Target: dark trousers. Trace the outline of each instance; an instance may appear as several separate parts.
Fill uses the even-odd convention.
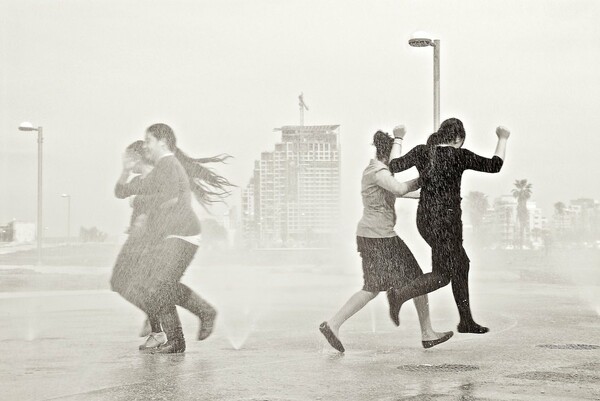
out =
[[[181,278],[193,259],[198,247],[180,239],[166,239],[158,241],[146,243],[142,251],[135,260],[136,264],[133,268],[133,272],[126,275],[128,281],[114,280],[117,285],[112,287],[126,299],[146,313],[151,321],[157,318],[162,324],[163,328],[169,339],[181,336],[181,326],[175,305],[179,305],[190,311],[202,319],[208,311],[213,309],[211,305],[196,294],[188,287],[180,282]]]
[[[460,317],[461,323],[468,324],[473,322],[470,306],[468,279],[470,261],[463,246],[461,212],[460,208],[453,208],[441,207],[427,208],[420,206],[417,213],[417,226],[421,235],[430,246],[432,255],[432,272],[424,274],[406,286],[402,288],[402,298],[410,299],[436,290],[452,282],[453,293]]]
[[[111,289],[119,294],[127,292],[134,279],[138,275],[136,271],[139,267],[139,263],[145,249],[146,243],[146,238],[142,236],[130,235],[123,245],[116,259],[110,281]]]
[[[180,281],[185,271],[190,264],[197,250],[197,246],[180,239],[164,239],[147,252],[148,258],[143,261],[148,264],[145,268],[148,272],[143,302],[149,316],[158,316],[169,339],[182,338],[181,325],[176,308],[177,301],[182,298]]]

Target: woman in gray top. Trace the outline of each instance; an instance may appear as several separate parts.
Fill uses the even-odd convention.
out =
[[[394,178],[388,167],[391,156],[399,155],[401,148],[401,142],[405,134],[405,126],[399,126],[394,129],[394,138],[381,131],[375,133],[373,143],[376,148],[376,159],[372,159],[363,173],[362,184],[363,215],[357,226],[357,247],[362,259],[364,284],[362,289],[353,295],[332,318],[320,324],[320,330],[333,348],[341,352],[345,350],[339,338],[339,329],[344,322],[377,296],[379,292],[399,288],[423,274],[415,258],[407,246],[397,235],[394,230],[396,219],[394,206],[396,197],[402,197],[419,188],[418,179],[402,183]],[[440,333],[433,330],[431,326],[427,295],[414,298],[421,328],[423,347],[429,348],[446,341],[453,335],[452,331]],[[399,326],[397,315],[393,322]]]

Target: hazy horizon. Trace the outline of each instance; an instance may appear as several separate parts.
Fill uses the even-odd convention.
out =
[[[1,165],[0,226],[13,219],[36,222],[37,148],[34,134],[19,132],[16,127],[25,120],[44,127],[44,222],[49,236],[63,236],[66,230],[66,202],[59,194],[68,193],[72,196],[71,235],[77,235],[80,226],[94,226],[113,235],[124,231],[130,211],[128,203],[113,197],[113,187],[120,173],[122,149],[132,141],[142,138],[145,127],[158,121],[173,126],[182,150],[197,158],[226,152],[236,157],[227,165],[214,167],[242,188],[246,186],[261,152],[273,150],[281,135],[272,128],[298,124],[298,96],[302,91],[310,110],[305,113],[305,125],[340,124],[342,171],[342,228],[352,233],[361,213],[360,174],[372,155],[371,136],[376,129],[390,130],[400,122],[408,127],[404,152],[424,141],[432,130],[432,48],[414,49],[406,43],[413,31],[426,30],[441,40],[441,118],[459,117],[467,130],[466,148],[490,157],[496,144],[495,127],[502,124],[511,130],[506,162],[500,174],[466,173],[462,192],[482,191],[491,199],[509,193],[516,179],[527,178],[533,185],[533,198],[549,218],[553,203],[585,197],[600,199],[600,185],[594,184],[600,162],[595,153],[600,141],[594,130],[600,123],[600,78],[593,68],[600,63],[600,29],[596,20],[600,3],[589,1],[366,1],[254,1],[84,2],[0,1],[1,28],[0,55],[0,127]],[[400,215],[414,222],[414,203]],[[239,191],[231,203],[239,204]],[[413,171],[399,177],[413,178]]]

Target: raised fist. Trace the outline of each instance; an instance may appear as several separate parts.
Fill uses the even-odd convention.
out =
[[[395,127],[394,126],[393,133],[394,137],[396,138],[403,139],[406,133],[406,129],[404,125],[399,125]]]
[[[497,135],[499,139],[508,139],[510,135],[510,131],[505,127],[501,126],[498,126],[496,129],[496,135]]]

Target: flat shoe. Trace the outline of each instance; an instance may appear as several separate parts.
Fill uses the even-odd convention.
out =
[[[319,327],[320,332],[323,334],[328,342],[333,348],[342,353],[346,351],[344,347],[340,341],[335,335],[329,326],[327,322],[323,322]]]
[[[169,340],[164,344],[152,350],[152,354],[169,354],[182,353],[186,350],[186,345],[184,340],[175,340],[173,341]]]
[[[448,331],[450,332],[447,332],[441,337],[437,339],[433,340],[422,341],[422,345],[425,349],[430,348],[447,341],[448,340],[453,336],[453,331]]]
[[[463,325],[459,324],[457,327],[457,331],[460,333],[484,334],[490,331],[489,327],[482,326],[478,324],[474,323],[467,325]]]

